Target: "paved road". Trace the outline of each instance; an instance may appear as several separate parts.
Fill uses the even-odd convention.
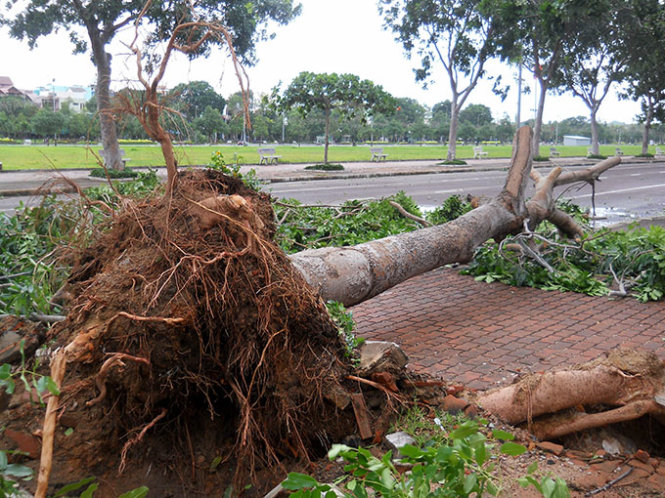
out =
[[[497,161],[476,161],[469,170],[452,172],[435,165],[435,162],[405,162],[380,164],[372,163],[354,163],[347,165],[342,178],[312,179],[321,176],[337,176],[332,174],[305,172],[302,165],[282,165],[258,168],[259,176],[271,182],[267,187],[275,196],[296,198],[306,203],[339,203],[349,199],[379,198],[404,190],[422,206],[427,207],[436,206],[452,194],[487,196],[493,196],[499,191],[505,179],[507,160]],[[606,217],[606,223],[628,221],[633,218],[661,216],[665,213],[665,162],[633,163],[627,162],[610,170],[603,175],[603,180],[596,185],[596,197],[597,215]],[[587,184],[565,192],[564,196],[583,206],[591,206],[591,188]],[[12,212],[20,201],[35,203],[39,200],[28,196],[0,198],[0,211]],[[13,188],[18,188],[28,183],[29,173],[12,173]],[[91,182],[86,172],[72,172],[78,182]],[[0,190],[9,183],[9,176],[3,173],[0,177]],[[36,188],[44,180],[40,178],[32,183]],[[563,164],[569,170],[583,167]],[[297,181],[283,181],[294,177]],[[421,171],[423,174],[405,174]]]
[[[496,195],[502,188],[506,173],[502,170],[480,171],[371,178],[359,178],[318,181],[301,181],[271,184],[268,188],[276,197],[293,197],[305,203],[339,203],[349,199],[379,198],[390,195],[402,190],[414,198],[419,205],[429,208],[438,205],[451,195],[456,194],[464,195],[469,194],[488,197]],[[627,218],[665,215],[665,163],[637,164],[623,164],[605,173],[596,187],[596,199],[597,215],[607,217],[609,221],[622,221]],[[568,190],[561,196],[585,207],[591,206],[591,186],[583,185]]]

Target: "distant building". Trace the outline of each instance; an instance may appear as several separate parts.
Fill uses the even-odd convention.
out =
[[[587,146],[591,144],[591,140],[589,137],[569,135],[563,135],[563,146]]]
[[[78,113],[85,110],[85,105],[93,95],[92,88],[78,85],[74,86],[58,86],[53,85],[39,87],[33,92],[39,102],[40,107],[47,107],[57,111],[61,109],[64,103],[68,103],[70,111]]]
[[[4,76],[0,76],[0,96],[17,96],[23,98],[28,98],[26,93],[15,87],[10,77]]]

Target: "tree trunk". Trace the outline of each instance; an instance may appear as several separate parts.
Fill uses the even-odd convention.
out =
[[[449,131],[447,160],[451,161],[456,159],[456,145],[458,128],[459,116],[459,109],[458,105],[457,96],[453,94],[453,100],[451,104],[451,114],[450,118]]]
[[[328,107],[325,111],[325,125],[324,136],[325,134],[324,143],[324,164],[328,164],[328,152],[329,144],[330,122],[331,111]]]
[[[649,140],[649,136],[651,124],[653,118],[654,106],[653,101],[651,97],[646,97],[646,105],[645,118],[643,130],[642,143],[642,147],[641,154],[648,154]]]
[[[622,159],[613,157],[587,169],[562,174],[561,168],[556,168],[544,179],[535,171],[530,174],[536,183],[536,192],[529,202],[524,202],[524,192],[531,169],[531,129],[525,126],[519,129],[515,138],[512,164],[502,192],[488,203],[451,222],[385,238],[350,247],[307,250],[291,256],[291,261],[308,283],[318,291],[324,300],[333,300],[352,305],[366,300],[407,279],[449,263],[469,261],[473,256],[475,248],[490,238],[499,239],[521,231],[528,217],[531,230],[544,220],[550,220],[565,234],[571,238],[581,236],[582,230],[571,217],[555,207],[552,191],[555,186],[578,182],[594,182],[601,173],[619,163]]]
[[[536,116],[534,124],[534,131],[533,148],[532,153],[534,157],[540,155],[540,148],[542,124],[544,110],[544,106],[548,87],[548,83],[541,77],[538,78],[541,92],[539,96]]]
[[[595,155],[599,155],[599,138],[597,118],[597,108],[593,108],[590,113],[591,129],[591,139],[592,153]]]
[[[111,71],[111,56],[105,50],[104,45],[99,32],[94,25],[88,28],[92,49],[93,61],[97,69],[97,81],[95,90],[100,122],[100,128],[105,166],[108,168],[116,170],[121,170],[125,167],[121,159],[117,135],[116,125],[113,117],[110,93]]]

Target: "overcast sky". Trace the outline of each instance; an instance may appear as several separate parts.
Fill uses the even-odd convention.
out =
[[[390,31],[384,31],[375,0],[300,0],[303,6],[302,14],[287,26],[276,28],[276,37],[271,41],[259,44],[257,48],[258,64],[247,69],[251,88],[255,94],[266,93],[281,80],[285,87],[300,71],[351,73],[379,84],[396,97],[409,97],[429,106],[450,98],[443,68],[434,65],[433,76],[436,81],[425,90],[414,78],[415,61],[409,61]],[[0,31],[0,75],[9,76],[20,89],[28,89],[50,85],[55,78],[55,85],[94,84],[95,70],[87,55],[72,55],[68,37],[62,32],[42,39],[32,52],[26,43],[11,39],[5,29]],[[225,97],[239,89],[231,63],[220,53],[190,63],[182,58],[174,61],[164,80],[168,87],[187,81],[206,80]],[[491,107],[494,118],[500,118],[505,114],[514,119],[517,110],[516,69],[497,63],[490,64],[488,73],[494,75],[502,74],[504,81],[511,84],[511,91],[504,102],[492,94],[490,82],[482,82],[469,98],[467,103],[481,103]],[[546,103],[544,121],[548,122],[578,115],[588,116],[588,110],[581,100],[568,95],[558,96],[549,94]],[[110,50],[113,56],[114,87],[126,86],[126,80],[134,77],[134,65],[120,41],[130,41],[132,32],[127,30],[120,34]],[[605,101],[599,112],[600,121],[632,122],[640,107],[634,102],[619,101],[613,93]],[[532,117],[535,99],[534,93],[522,97],[522,120]],[[533,87],[534,81],[529,73],[524,72],[525,82]]]

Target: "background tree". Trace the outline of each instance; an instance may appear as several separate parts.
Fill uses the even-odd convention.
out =
[[[224,112],[226,101],[222,96],[218,94],[210,84],[204,81],[194,81],[186,83],[181,83],[168,92],[168,98],[173,100],[171,107],[175,110],[179,111],[187,122],[191,123],[202,114],[207,107],[217,110],[220,114]]]
[[[629,2],[630,8],[622,18],[620,34],[613,48],[626,62],[625,69],[628,84],[624,96],[641,101],[642,115],[638,118],[644,124],[642,139],[642,154],[648,153],[650,129],[654,120],[665,121],[665,10],[658,0],[634,0]]]
[[[325,117],[325,129],[324,164],[328,164],[328,149],[331,132],[330,128],[332,111],[337,110],[344,120],[358,116],[365,117],[370,116],[375,112],[389,113],[396,108],[396,100],[380,87],[368,80],[360,80],[357,76],[350,74],[317,74],[309,72],[301,72],[292,82],[279,100],[280,106],[284,109],[298,109],[304,117],[314,110],[319,110],[323,112]]]
[[[92,60],[97,70],[96,93],[97,105],[100,116],[102,144],[107,165],[118,170],[122,168],[115,124],[111,112],[111,56],[105,49],[122,28],[135,21],[145,4],[145,0],[105,0],[86,2],[79,0],[31,0],[27,2],[16,0],[9,0],[9,5],[20,9],[12,18],[2,18],[2,23],[8,25],[12,36],[19,39],[27,39],[30,47],[34,47],[38,39],[60,29],[68,31],[75,48],[74,53],[86,53],[89,47]],[[172,0],[161,2],[152,2],[144,15],[155,25],[151,41],[157,42],[167,40],[177,24],[193,19],[220,22],[232,32],[235,53],[247,63],[253,62],[255,41],[267,38],[266,23],[271,20],[284,24],[300,13],[300,6],[294,7],[291,0],[203,0],[196,2],[196,11],[190,10],[191,3],[183,0]],[[198,54],[190,54],[191,58],[207,51],[212,40],[200,45]],[[81,26],[87,32],[87,40],[79,36]]]
[[[455,160],[459,111],[485,72],[485,63],[493,54],[493,28],[491,19],[478,9],[479,2],[470,0],[380,0],[380,10],[384,16],[386,25],[393,30],[409,55],[415,50],[421,58],[421,67],[415,71],[417,80],[426,82],[431,77],[432,63],[438,61],[446,72],[451,91],[451,104],[448,140],[448,160]]]
[[[585,32],[585,40],[588,50],[574,51],[566,55],[567,63],[562,65],[563,78],[566,88],[583,101],[589,110],[591,133],[591,146],[593,154],[599,155],[599,128],[597,120],[597,112],[613,84],[622,80],[625,57],[618,52],[613,50],[614,41],[619,34],[619,25],[623,16],[628,15],[624,10],[618,8],[622,2],[614,2],[613,8],[606,10],[603,15],[590,20]]]
[[[53,136],[57,144],[57,136],[61,131],[66,122],[66,118],[64,114],[60,112],[54,112],[49,108],[42,108],[32,117],[30,121],[33,133],[38,136],[46,138]]]
[[[193,128],[208,139],[208,143],[215,143],[219,137],[227,133],[228,127],[221,113],[218,109],[211,106],[206,106],[200,116],[193,121]]]
[[[612,9],[611,0],[597,0],[590,2],[583,0],[499,0],[486,2],[494,14],[498,51],[502,57],[517,60],[530,70],[537,81],[540,89],[534,126],[533,155],[539,155],[544,107],[548,90],[556,89],[564,85],[563,66],[571,63],[570,55],[584,59],[597,41],[593,39],[597,19],[606,19],[606,13]]]

